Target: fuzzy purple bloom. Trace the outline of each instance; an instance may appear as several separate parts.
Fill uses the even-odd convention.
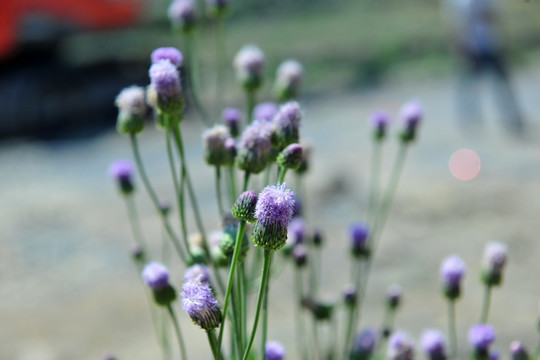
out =
[[[527,350],[524,345],[520,342],[519,341],[515,341],[511,343],[510,347],[510,351],[512,360],[527,360],[529,359],[529,355]]]
[[[119,181],[131,180],[134,173],[133,164],[128,160],[120,159],[112,162],[108,168],[108,172],[111,177],[116,180]]]
[[[430,329],[424,331],[421,336],[421,340],[420,341],[421,347],[426,354],[429,359],[434,360],[439,360],[445,358],[445,342],[443,334],[439,330]]]
[[[246,45],[238,52],[234,59],[234,67],[240,72],[244,72],[252,74],[261,74],[265,59],[264,55],[260,48],[256,46],[252,45]]]
[[[297,266],[301,267],[302,266],[306,264],[308,256],[308,252],[306,247],[302,244],[297,244],[293,246],[292,254],[293,258]]]
[[[173,25],[179,27],[183,30],[188,30],[192,28],[194,24],[196,16],[195,11],[195,6],[192,0],[174,0],[171,4],[168,9],[168,16]]]
[[[492,242],[487,245],[484,252],[484,261],[487,266],[495,271],[502,271],[506,263],[508,250],[506,245],[502,243],[496,242]]]
[[[130,115],[144,116],[147,108],[146,106],[145,91],[143,87],[137,86],[131,86],[123,89],[117,96],[115,100],[115,104],[118,108],[120,112],[123,112]]]
[[[388,342],[387,351],[387,356],[388,360],[410,360],[414,359],[414,341],[407,335],[403,332],[399,331],[393,333],[390,338]]]
[[[168,270],[163,264],[156,262],[151,262],[146,265],[143,269],[142,274],[143,281],[151,288],[154,290],[159,290],[164,288],[168,286],[169,274]]]
[[[255,219],[263,224],[273,224],[277,223],[283,227],[287,227],[291,219],[294,206],[294,194],[290,189],[286,189],[286,183],[282,183],[282,184],[266,186],[260,193],[255,212]]]
[[[299,105],[296,101],[291,101],[281,106],[278,112],[274,117],[272,121],[273,130],[272,137],[272,144],[277,148],[281,150],[291,143],[297,143],[299,140],[299,129],[302,113]]]
[[[214,125],[213,127],[204,131],[202,136],[205,153],[205,160],[208,164],[217,166],[228,165],[232,164],[234,161],[233,153],[225,146],[228,139],[232,139],[228,128],[224,125]]]
[[[290,59],[281,63],[278,68],[276,74],[277,81],[282,83],[285,85],[295,87],[299,86],[302,78],[303,72],[303,68],[301,64],[297,61],[292,59]]]
[[[403,105],[400,110],[400,114],[401,118],[405,125],[416,124],[420,121],[423,116],[423,109],[421,103],[417,100],[411,100]]]
[[[353,248],[362,248],[366,246],[366,244],[369,232],[367,225],[359,222],[356,222],[349,225],[348,230],[349,239],[351,244]]]
[[[265,121],[271,121],[277,113],[279,109],[278,108],[277,104],[273,102],[263,102],[256,105],[253,110],[253,119]]]
[[[377,342],[377,333],[374,329],[366,328],[361,331],[356,337],[352,346],[352,350],[353,356],[356,356],[360,358],[365,358],[365,356],[369,356],[373,351]]]
[[[304,221],[300,218],[293,218],[290,222],[288,226],[288,236],[289,240],[292,240],[294,244],[304,243],[304,240],[306,232],[306,226]]]
[[[357,292],[356,287],[352,284],[347,284],[344,289],[343,292],[343,296],[345,304],[349,306],[354,306],[356,303],[357,296]]]
[[[189,281],[183,284],[181,295],[183,307],[186,312],[197,325],[206,330],[210,330],[219,327],[222,318],[218,303],[215,299],[210,286],[206,283],[194,281]]]
[[[178,71],[175,65],[168,60],[162,59],[155,63],[153,63],[149,70],[149,74],[152,86],[153,86],[159,97],[166,97],[168,98],[178,96],[181,92],[181,85]]]
[[[495,332],[492,326],[485,324],[476,324],[470,328],[468,335],[468,339],[470,344],[477,350],[486,350],[491,344],[495,339]]]
[[[496,351],[491,351],[489,354],[489,360],[499,360],[500,358],[500,356],[498,352]]]
[[[181,67],[183,62],[183,57],[180,51],[173,47],[161,47],[154,50],[151,54],[151,60],[153,64],[157,63],[161,60],[168,60],[177,67]]]
[[[441,265],[440,270],[440,274],[442,282],[447,286],[459,286],[462,278],[465,272],[466,268],[465,262],[457,255],[451,255],[444,260]]]
[[[373,135],[374,139],[379,141],[384,139],[386,135],[386,129],[388,125],[389,121],[389,117],[387,113],[382,111],[377,110],[372,112],[370,116],[370,122],[373,129]]]
[[[268,160],[268,156],[272,146],[271,141],[271,124],[258,121],[255,121],[247,127],[241,137],[238,148],[238,155],[236,161],[239,168],[253,173],[259,173],[265,168]]]
[[[207,267],[198,263],[187,268],[184,273],[184,281],[189,282],[198,282],[210,284],[210,273]]]
[[[386,298],[387,304],[391,309],[395,309],[400,304],[402,296],[402,289],[400,285],[396,284],[391,284],[387,289],[386,294]]]
[[[280,343],[276,341],[270,341],[265,344],[265,360],[283,360],[285,357],[285,350],[284,346]]]

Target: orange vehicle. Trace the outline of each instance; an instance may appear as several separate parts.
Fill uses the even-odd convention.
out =
[[[30,17],[38,14],[61,24],[67,23],[75,27],[83,29],[99,29],[129,25],[135,22],[140,16],[142,5],[140,1],[134,0],[17,0],[1,0],[0,7],[0,59],[5,59],[13,53],[19,43],[24,41],[24,34],[21,34],[21,25]]]

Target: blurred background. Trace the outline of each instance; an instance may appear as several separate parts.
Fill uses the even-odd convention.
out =
[[[443,1],[404,0],[232,0],[225,26],[227,65],[243,44],[256,44],[266,53],[266,76],[260,100],[272,100],[271,89],[276,66],[290,57],[303,63],[305,71],[300,103],[306,108],[302,132],[314,146],[313,166],[308,177],[308,222],[323,228],[327,236],[327,257],[323,264],[328,298],[338,298],[348,270],[340,265],[346,255],[345,226],[364,217],[370,145],[367,118],[372,110],[385,109],[396,117],[401,104],[414,97],[424,103],[426,113],[419,141],[411,151],[375,267],[364,324],[379,325],[384,291],[391,282],[402,283],[406,299],[397,323],[417,337],[425,327],[446,328],[445,305],[439,294],[438,265],[447,254],[458,253],[469,264],[464,298],[457,308],[461,348],[466,351],[466,330],[480,311],[479,261],[485,242],[496,240],[509,244],[510,260],[504,288],[495,290],[492,311],[493,325],[501,331],[496,347],[506,358],[511,340],[521,339],[533,350],[538,339],[535,330],[540,297],[538,232],[540,159],[538,103],[540,99],[540,3],[534,1],[447,0]],[[170,1],[90,0],[3,0],[0,6],[0,314],[0,358],[17,360],[98,359],[107,351],[123,359],[157,359],[159,355],[139,278],[129,260],[130,233],[125,209],[105,171],[115,158],[131,158],[127,139],[116,133],[114,99],[119,90],[132,84],[146,85],[150,51],[159,46],[184,46],[181,35],[173,31],[166,15]],[[217,226],[211,169],[203,163],[200,134],[204,127],[189,106],[183,128],[192,175],[204,210],[207,230]],[[195,33],[202,102],[218,114],[214,101],[215,65],[213,22],[203,18]],[[151,123],[141,135],[142,152],[160,196],[173,199],[161,134]],[[292,285],[287,268],[272,293],[275,319],[268,336],[285,343],[294,360],[292,308],[285,305]],[[450,156],[461,147],[477,152],[483,165],[477,178],[466,182],[455,179],[447,168]],[[139,191],[138,200],[147,237],[161,238],[160,228],[145,193]],[[206,337],[183,316],[182,325],[194,345],[190,349],[193,358],[210,358],[203,346]],[[223,105],[243,106],[242,94],[229,70]],[[396,151],[391,140],[385,155],[386,172]]]

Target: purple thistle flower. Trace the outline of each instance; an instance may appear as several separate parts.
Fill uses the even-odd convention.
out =
[[[343,291],[343,295],[345,304],[349,306],[353,306],[356,304],[357,296],[357,292],[356,287],[352,284],[347,284],[344,289]]]
[[[226,107],[222,112],[222,118],[229,130],[232,136],[234,137],[238,136],[240,127],[240,123],[242,115],[240,110],[236,108],[232,107]]]
[[[422,106],[419,101],[415,100],[411,100],[402,106],[400,113],[401,119],[403,124],[402,127],[403,127],[400,133],[400,137],[403,142],[407,143],[413,141],[416,137],[416,131],[419,123],[423,116],[423,111]]]
[[[214,125],[213,127],[204,131],[202,135],[205,153],[205,161],[210,165],[220,166],[225,165],[229,165],[233,163],[234,159],[231,155],[231,151],[226,146],[226,141],[231,138],[228,128],[223,125]]]
[[[233,64],[236,70],[237,78],[240,83],[247,92],[252,92],[259,88],[262,82],[262,78],[263,68],[265,60],[263,52],[258,47],[251,45],[246,45],[235,56]]]
[[[369,230],[366,224],[359,222],[355,222],[350,224],[348,228],[348,233],[351,246],[351,250],[354,256],[358,256],[367,255],[368,251],[367,240],[368,240]]]
[[[399,331],[392,334],[388,342],[387,351],[387,356],[388,360],[412,360],[414,357],[414,341],[407,335],[403,332]]]
[[[210,273],[207,267],[198,263],[187,268],[184,273],[184,281],[189,282],[198,282],[210,284]]]
[[[386,300],[387,304],[390,309],[394,309],[398,307],[401,301],[403,291],[402,290],[401,286],[397,284],[392,284],[387,288],[386,295]]]
[[[292,255],[296,265],[299,267],[301,267],[305,265],[307,261],[308,257],[308,253],[307,249],[303,244],[299,243],[293,246]]]
[[[283,360],[285,357],[285,350],[284,346],[280,343],[276,341],[270,341],[265,344],[265,360]]]
[[[431,360],[442,360],[446,358],[445,353],[445,342],[443,334],[439,330],[429,329],[422,332],[420,343],[423,350],[427,356]]]
[[[299,128],[302,115],[300,107],[298,103],[294,101],[291,101],[281,106],[278,112],[274,117],[272,121],[273,128],[272,139],[273,145],[279,149],[282,149],[292,143],[297,143],[299,139]]]
[[[303,67],[297,60],[285,60],[278,68],[276,74],[276,80],[274,86],[274,92],[281,101],[295,98],[298,94],[303,74]]]
[[[252,234],[252,238],[256,245],[263,247],[267,250],[277,250],[281,248],[285,245],[287,237],[287,227],[292,215],[294,204],[294,195],[292,191],[285,188],[286,183],[275,185],[270,185],[264,188],[259,195],[255,211],[255,217],[257,220]]]
[[[442,282],[446,285],[453,286],[458,286],[465,272],[466,268],[465,262],[457,255],[451,255],[444,260],[441,265],[440,270],[440,274]]]
[[[143,280],[151,289],[155,290],[159,290],[164,288],[169,285],[169,273],[167,268],[163,264],[156,262],[150,262],[143,268],[142,275]]]
[[[215,299],[211,289],[207,283],[205,283],[194,281],[189,281],[183,284],[181,296],[182,298],[183,307],[195,324],[206,330],[210,330],[219,327],[222,317],[217,301]]]
[[[263,102],[256,105],[253,110],[253,119],[264,121],[271,121],[277,113],[279,109],[278,108],[277,104],[273,102]]]
[[[290,222],[288,226],[288,239],[291,240],[295,244],[303,243],[304,241],[305,236],[306,232],[306,225],[303,219],[299,218],[293,218]]]
[[[259,121],[255,121],[246,128],[240,140],[238,148],[238,155],[236,161],[238,167],[242,170],[248,171],[255,174],[261,172],[266,167],[269,153],[271,149],[271,127],[269,123],[264,123]]]
[[[127,179],[131,179],[134,173],[133,164],[128,160],[123,159],[119,159],[112,162],[109,167],[108,170],[109,175],[115,180],[120,181]]]
[[[375,330],[370,328],[366,328],[361,331],[356,337],[352,346],[352,354],[354,359],[367,359],[373,351],[377,342],[377,334]]]
[[[116,127],[119,132],[123,134],[135,134],[143,130],[144,124],[144,117],[147,109],[144,88],[137,86],[131,86],[122,90],[115,99],[115,104],[119,110]]]
[[[168,9],[168,15],[169,19],[174,26],[179,28],[183,31],[188,31],[192,29],[195,23],[196,17],[195,10],[195,6],[192,0],[174,0],[171,4]]]
[[[233,205],[232,210],[232,215],[236,218],[244,221],[251,222],[255,222],[255,210],[258,198],[257,194],[250,190],[249,190],[242,193],[238,198]]]
[[[504,244],[496,242],[492,242],[487,245],[484,252],[482,274],[482,279],[486,285],[493,286],[500,285],[502,281],[502,272],[506,263],[507,259],[507,246]]]
[[[484,351],[490,346],[495,339],[495,332],[492,326],[485,324],[476,324],[470,328],[468,335],[469,342],[475,350]]]
[[[386,134],[386,129],[388,125],[389,121],[389,116],[385,111],[376,110],[371,113],[370,118],[370,122],[373,129],[373,135],[376,140],[383,140]]]
[[[296,143],[293,143],[286,146],[278,155],[276,159],[277,164],[281,167],[286,169],[290,169],[297,170],[302,164],[304,158],[303,153],[303,149],[301,145]]]
[[[184,106],[183,101],[181,85],[178,69],[168,60],[163,59],[153,64],[152,64],[149,70],[149,75],[151,80],[151,84],[157,94],[157,105],[160,110],[165,113],[175,114],[180,112]]]
[[[151,55],[151,60],[153,64],[157,63],[161,60],[168,60],[177,67],[181,67],[183,62],[183,57],[181,52],[177,49],[173,47],[161,47],[154,50]]]
[[[528,360],[529,358],[529,354],[527,350],[524,345],[520,342],[519,341],[515,341],[511,343],[510,347],[510,351],[512,360]]]

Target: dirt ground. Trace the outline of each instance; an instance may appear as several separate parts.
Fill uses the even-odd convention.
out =
[[[424,327],[446,329],[445,304],[439,293],[438,269],[441,260],[452,252],[460,255],[468,264],[463,298],[458,304],[459,344],[465,359],[467,329],[479,317],[482,289],[478,281],[481,254],[485,243],[496,240],[509,244],[509,261],[503,287],[494,291],[490,320],[499,333],[495,348],[507,359],[509,342],[518,338],[534,349],[538,340],[536,329],[540,296],[540,252],[538,215],[540,211],[540,151],[539,138],[540,68],[522,69],[514,78],[519,99],[527,116],[528,128],[524,138],[516,138],[504,132],[487,82],[482,96],[486,117],[482,131],[469,135],[457,126],[452,78],[433,79],[415,83],[400,81],[369,91],[314,97],[303,103],[306,112],[301,133],[314,145],[313,163],[306,187],[311,196],[306,199],[308,222],[324,229],[327,238],[323,266],[323,297],[338,299],[348,273],[345,228],[351,222],[364,218],[370,149],[366,119],[372,109],[384,108],[394,115],[405,100],[418,97],[426,108],[419,141],[412,146],[373,271],[363,325],[376,325],[381,322],[383,293],[388,284],[398,281],[404,289],[404,303],[396,324],[417,338]],[[106,351],[116,354],[120,360],[160,359],[141,282],[127,254],[132,242],[125,209],[105,171],[112,159],[130,157],[128,141],[113,130],[85,141],[31,142],[11,142],[0,145],[0,235],[0,358],[8,360],[99,360]],[[199,122],[182,123],[191,169],[208,230],[217,225],[212,169],[203,164]],[[272,285],[269,338],[285,343],[291,359],[295,359],[291,272],[287,268]],[[144,160],[161,197],[173,199],[161,133],[150,126],[141,136]],[[476,179],[465,182],[452,178],[447,165],[451,154],[459,148],[471,148],[481,157],[482,170]],[[204,333],[193,325],[178,305],[178,313],[192,359],[210,359]],[[146,195],[141,192],[137,198],[146,236],[158,246],[162,234]],[[395,152],[393,137],[384,153],[386,176]],[[174,268],[172,280],[179,287],[182,269]]]

